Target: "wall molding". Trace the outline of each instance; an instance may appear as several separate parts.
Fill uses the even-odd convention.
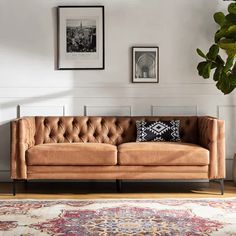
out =
[[[96,113],[96,109],[101,110],[102,113],[102,110],[107,110],[105,109],[109,110],[110,108],[110,110],[114,109],[115,111],[117,108],[118,114],[120,109],[121,110],[123,109],[124,114],[121,115],[124,116],[132,116],[132,107],[131,105],[127,106],[99,106],[85,105],[84,108],[84,115],[87,116],[93,116],[93,114],[90,114],[89,109],[94,109]],[[98,114],[97,114],[98,116],[100,115]],[[116,115],[115,113],[114,116]],[[101,115],[102,117],[102,114]]]
[[[236,105],[235,105],[229,104],[231,105],[217,105],[217,116],[220,120],[221,119],[225,120],[226,146],[226,159],[229,160],[233,160],[234,156],[236,152],[235,146],[236,130],[235,120],[236,116]],[[223,109],[231,109],[229,110],[231,114],[232,115],[228,116],[227,111],[224,115]],[[235,132],[233,131],[234,129],[235,131]]]
[[[217,118],[221,119],[220,118],[220,109],[223,108],[236,108],[236,105],[217,105]]]
[[[161,108],[171,108],[169,109],[174,108],[194,108],[194,113],[192,114],[185,114],[188,115],[198,115],[198,105],[170,105],[172,106],[166,105],[151,105],[151,115],[153,116],[157,115],[158,117],[158,114],[155,114],[155,107],[156,109]],[[164,115],[166,114],[162,114],[160,115]],[[178,114],[176,115],[180,115],[182,114]],[[169,115],[168,113],[167,116]]]
[[[49,105],[45,106],[41,105],[18,105],[17,108],[17,116],[18,118],[24,116],[49,116],[56,115],[65,116],[66,113],[66,109],[65,105],[57,106],[59,105]],[[40,112],[40,114],[37,113]],[[25,112],[24,110],[25,108]]]

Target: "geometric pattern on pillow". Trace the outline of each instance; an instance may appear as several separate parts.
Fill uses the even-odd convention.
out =
[[[180,141],[179,126],[180,128],[180,120],[171,120],[167,121],[136,121],[137,135],[136,141],[138,142],[159,141],[165,141],[176,142]]]

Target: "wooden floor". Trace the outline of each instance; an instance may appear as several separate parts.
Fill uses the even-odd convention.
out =
[[[17,192],[16,197],[12,195],[12,183],[0,183],[0,199],[92,199],[115,198],[130,198],[128,199],[137,198],[215,198],[236,197],[236,186],[234,186],[233,182],[225,182],[225,194],[222,196],[220,192],[219,184],[214,182],[206,183],[188,183],[144,182],[126,182],[122,183],[122,193],[116,193],[116,182],[98,182],[92,181],[90,182],[40,182],[28,182],[27,187],[22,183],[17,183]]]

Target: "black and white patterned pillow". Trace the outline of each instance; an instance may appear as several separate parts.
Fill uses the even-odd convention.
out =
[[[180,141],[179,126],[180,128],[180,120],[170,120],[168,121],[136,121],[137,132],[137,136],[136,140],[137,142],[158,141],[165,141],[176,142]]]

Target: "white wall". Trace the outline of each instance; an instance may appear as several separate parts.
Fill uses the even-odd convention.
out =
[[[205,81],[197,76],[196,66],[200,59],[194,51],[198,46],[206,50],[210,45],[216,28],[211,15],[217,11],[226,8],[227,3],[220,0],[104,0],[19,0],[0,0],[0,117],[1,121],[0,130],[0,180],[9,178],[10,129],[9,121],[19,115],[68,115],[99,114],[103,115],[120,114],[134,115],[167,114],[193,114],[218,116],[226,120],[227,128],[227,176],[231,179],[232,160],[235,149],[236,131],[235,133],[236,104],[235,93],[229,96],[222,96],[216,88],[212,80]],[[106,68],[102,71],[55,71],[56,53],[56,6],[61,5],[105,5],[105,30]],[[131,47],[140,45],[149,46],[160,46],[160,84],[131,84]]]

